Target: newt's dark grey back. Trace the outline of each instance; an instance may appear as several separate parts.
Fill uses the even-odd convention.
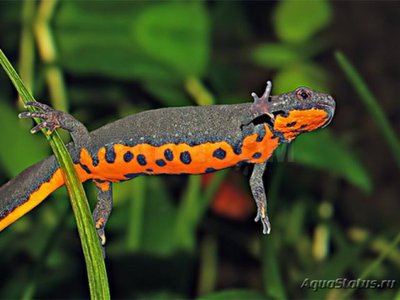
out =
[[[156,146],[168,143],[186,143],[190,145],[199,144],[205,142],[226,141],[232,144],[241,141],[243,138],[242,125],[251,122],[252,116],[250,111],[251,103],[245,103],[236,105],[220,105],[189,107],[167,108],[146,111],[133,115],[129,116],[106,125],[92,132],[92,143],[98,148],[108,144],[122,144],[133,145],[141,143],[147,143]]]

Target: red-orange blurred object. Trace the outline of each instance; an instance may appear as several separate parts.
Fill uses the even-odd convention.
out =
[[[212,201],[211,209],[215,213],[221,216],[229,218],[235,220],[244,220],[250,217],[254,213],[255,209],[253,201],[250,195],[244,192],[241,188],[234,184],[233,176],[228,176],[228,179],[223,182],[217,192]],[[202,176],[202,182],[205,187],[212,180],[213,174],[206,174]]]

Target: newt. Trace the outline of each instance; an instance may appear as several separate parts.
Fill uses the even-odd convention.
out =
[[[264,234],[270,233],[271,227],[267,212],[267,201],[262,177],[268,160],[279,144],[290,142],[299,135],[328,125],[333,117],[335,109],[335,101],[330,95],[317,92],[305,87],[298,88],[292,92],[271,96],[272,83],[268,81],[264,94],[260,97],[253,93],[254,102],[226,105],[193,106],[172,108],[163,108],[141,112],[121,119],[89,132],[85,126],[68,113],[56,110],[39,102],[30,102],[25,105],[38,108],[37,112],[21,112],[19,118],[39,118],[43,121],[31,129],[33,134],[44,128],[51,132],[58,128],[68,130],[73,140],[66,145],[81,181],[93,180],[97,188],[98,201],[93,212],[94,222],[103,248],[106,242],[104,229],[112,209],[112,187],[113,183],[132,179],[142,175],[171,174],[202,174],[216,171],[246,162],[255,165],[249,180],[251,191],[257,206],[257,213],[255,221],[261,221]],[[64,185],[64,180],[54,155],[28,168],[0,188],[0,231],[24,215],[38,205],[54,191]]]

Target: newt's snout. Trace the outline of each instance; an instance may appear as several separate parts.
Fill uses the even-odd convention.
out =
[[[327,126],[332,120],[335,112],[336,104],[336,103],[332,96],[331,96],[327,94],[322,94],[321,93],[322,97],[319,103],[318,101],[317,107],[318,107],[326,111],[327,113],[327,119],[326,123],[322,126],[322,128]]]

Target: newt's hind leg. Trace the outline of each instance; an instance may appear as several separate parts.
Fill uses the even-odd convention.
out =
[[[260,220],[263,226],[263,234],[270,234],[271,227],[267,213],[267,202],[266,197],[265,190],[262,178],[266,166],[266,162],[258,164],[255,164],[252,174],[250,178],[250,185],[253,196],[255,201],[257,205],[257,215],[255,219],[256,222]]]
[[[103,250],[103,254],[105,253],[104,249],[105,249],[106,240],[105,233],[105,227],[111,212],[113,203],[112,194],[112,183],[105,181],[94,180],[97,189],[98,199],[97,203],[93,212],[93,217],[95,225]]]
[[[40,111],[32,112],[23,112],[19,114],[19,118],[38,118],[42,119],[42,122],[31,129],[31,133],[35,133],[45,128],[51,133],[57,128],[61,128],[69,131],[74,142],[75,146],[79,148],[87,145],[90,141],[90,135],[87,129],[84,125],[69,114],[65,112],[56,110],[49,106],[45,104],[38,102],[29,102],[24,105],[27,107],[35,107]]]

